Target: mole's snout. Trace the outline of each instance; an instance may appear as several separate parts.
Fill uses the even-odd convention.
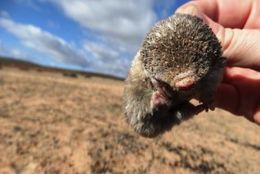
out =
[[[189,90],[191,88],[197,83],[198,79],[197,75],[192,71],[188,71],[186,72],[178,74],[172,81],[171,80],[170,86],[175,89],[182,90]]]

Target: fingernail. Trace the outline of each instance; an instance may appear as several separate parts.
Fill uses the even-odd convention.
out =
[[[183,6],[177,9],[176,12],[177,13],[182,13],[189,14],[194,15],[192,14],[196,13],[197,9],[195,6],[196,5],[190,4]]]
[[[176,10],[175,13],[180,13],[193,15],[201,18],[202,20],[203,18],[203,16],[199,10],[196,6],[197,5],[191,4],[187,4],[189,5],[183,6],[181,7]]]

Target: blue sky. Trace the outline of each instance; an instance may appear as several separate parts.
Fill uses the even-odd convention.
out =
[[[145,35],[154,24],[157,21],[171,15],[177,7],[188,1],[186,0],[0,0],[0,55],[10,57],[17,58],[49,66],[95,72],[125,77],[128,71],[129,66],[141,43]]]

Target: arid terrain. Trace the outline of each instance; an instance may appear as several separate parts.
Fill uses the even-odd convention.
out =
[[[122,101],[123,81],[90,75],[86,76],[74,74],[66,74],[58,72],[44,72],[31,69],[22,69],[1,66],[0,71],[0,174],[111,174],[166,174],[170,173],[183,174],[210,173],[231,174],[260,174],[260,127],[240,117],[236,117],[223,111],[219,110],[203,113],[175,127],[169,132],[154,139],[143,138],[136,134],[125,122],[123,118]]]

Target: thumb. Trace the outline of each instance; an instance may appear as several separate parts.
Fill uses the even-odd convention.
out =
[[[194,4],[190,3],[190,4],[185,5],[176,10],[176,13],[183,13],[197,16],[201,18],[205,23],[207,23],[216,35],[220,42],[222,46],[223,56],[227,58],[228,64],[232,66],[238,66],[252,68],[260,71],[260,46],[258,45],[260,42],[260,30],[252,29],[237,29],[225,28],[220,24],[215,22],[207,16],[201,12],[199,8]]]

